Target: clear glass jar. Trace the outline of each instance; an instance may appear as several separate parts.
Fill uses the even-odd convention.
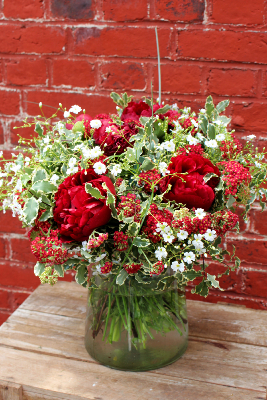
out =
[[[176,281],[172,281],[168,289],[162,290],[155,289],[155,284],[140,285],[130,275],[124,285],[120,286],[115,283],[112,277],[103,281],[99,276],[95,280],[96,285],[89,290],[87,309],[85,339],[85,346],[90,356],[105,366],[121,370],[140,371],[153,370],[172,363],[182,356],[188,346],[188,328],[185,292],[184,287],[177,287]]]

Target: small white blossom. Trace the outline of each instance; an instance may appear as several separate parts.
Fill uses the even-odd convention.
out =
[[[166,258],[168,254],[167,253],[166,249],[163,247],[158,247],[156,251],[155,250],[155,255],[158,260],[160,261],[163,259],[161,258]]]
[[[199,240],[193,240],[192,243],[194,246],[196,250],[202,249],[204,246],[203,242],[202,241],[198,239]]]
[[[225,134],[221,133],[216,136],[216,140],[221,141],[225,140]]]
[[[0,179],[0,187],[2,187],[4,180],[2,179]]]
[[[72,167],[69,167],[66,171],[67,175],[69,175],[74,174],[78,172],[78,167],[70,166]]]
[[[70,113],[78,114],[81,110],[82,112],[82,108],[81,107],[77,105],[73,105],[69,110]]]
[[[0,151],[0,158],[3,157],[3,151]]]
[[[101,265],[99,264],[94,267],[95,269],[92,273],[93,275],[97,275],[101,274]]]
[[[117,164],[113,166],[111,170],[111,172],[115,177],[122,172],[122,170],[119,164]]]
[[[172,243],[175,238],[172,234],[173,233],[163,233],[162,235],[165,242]]]
[[[206,140],[205,143],[206,147],[213,148],[217,148],[218,146],[218,144],[216,140],[214,139],[210,140]]]
[[[31,160],[29,157],[25,157],[25,166],[27,167],[29,164]]]
[[[164,223],[157,223],[156,227],[156,232],[158,232],[162,234],[165,233],[165,234],[169,233],[171,229],[169,225],[168,226],[167,222],[162,222]]]
[[[253,135],[248,135],[247,138],[248,140],[252,140],[257,137],[256,136],[256,135],[252,134]]]
[[[189,145],[196,145],[200,142],[199,141],[196,137],[193,137],[190,133],[186,138],[189,143]]]
[[[76,162],[77,164],[77,159],[75,157],[71,157],[68,163],[69,167],[71,167],[75,166]]]
[[[162,147],[166,150],[170,152],[174,152],[175,150],[175,145],[173,141],[171,140],[169,141],[167,141],[162,143]]]
[[[262,166],[259,162],[255,161],[255,165],[257,168],[261,168]]]
[[[197,129],[198,129],[198,123],[199,122],[195,121],[195,119],[191,119],[191,122],[193,126]]]
[[[182,260],[180,264],[178,261],[174,261],[173,263],[172,261],[171,267],[174,272],[177,272],[179,270],[181,272],[183,272],[185,270],[185,266],[183,261]]]
[[[17,191],[22,192],[22,183],[20,179],[18,179],[16,183],[16,186],[14,187],[14,191]]]
[[[200,133],[198,132],[196,135],[196,136],[201,142],[204,141],[205,137]]]
[[[112,133],[112,126],[111,128],[110,126],[106,128],[105,131],[107,133]]]
[[[10,170],[14,172],[15,174],[21,169],[21,165],[13,163],[10,168]]]
[[[99,162],[96,162],[93,166],[93,168],[95,172],[96,173],[100,175],[104,174],[106,171],[106,167],[103,163]]]
[[[48,145],[43,148],[43,153],[44,153],[50,148],[52,148],[52,145]]]
[[[2,210],[5,215],[6,211],[6,208],[8,208],[10,204],[11,200],[10,202],[10,199],[4,199],[2,205],[3,210]]]
[[[205,209],[199,208],[195,210],[195,213],[196,217],[200,218],[198,219],[203,219],[205,217],[206,213],[204,210]]]
[[[177,236],[179,240],[185,240],[188,236],[188,232],[184,230],[179,230],[181,231],[177,233]]]
[[[215,230],[207,229],[206,233],[204,235],[205,240],[209,241],[213,241],[217,236],[216,232]]]
[[[191,264],[193,260],[194,262],[195,260],[195,255],[192,251],[190,252],[185,252],[184,255],[184,259],[183,257],[184,262],[188,263],[186,264]]]
[[[41,109],[42,105],[42,102],[39,102],[39,106]]]
[[[49,136],[47,136],[43,138],[43,142],[46,144],[47,144],[51,141],[50,140]]]
[[[91,128],[96,129],[100,128],[102,126],[102,122],[100,120],[96,119],[97,120],[91,120],[90,123]]]
[[[59,134],[61,135],[65,133],[64,130],[64,124],[60,122],[58,122],[55,127]]]
[[[103,153],[103,152],[99,146],[95,146],[95,147],[89,150],[88,154],[90,159],[94,159],[100,157]],[[86,151],[83,151],[83,155],[85,152]]]
[[[64,118],[68,118],[70,116],[70,112],[66,111],[64,111]]]
[[[107,253],[104,253],[98,257],[95,258],[95,262],[96,262],[100,261],[106,257]]]
[[[53,174],[51,178],[50,177],[50,182],[55,185],[56,185],[56,183],[59,178],[60,177],[56,174]]]
[[[171,105],[172,110],[178,111],[179,108],[178,107],[177,103],[173,103],[175,104]]]
[[[159,167],[158,167],[161,174],[164,176],[169,173],[171,172],[167,169],[168,165],[164,162],[160,162],[159,165]]]

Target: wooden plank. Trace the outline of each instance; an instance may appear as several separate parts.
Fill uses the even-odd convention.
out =
[[[177,400],[177,398],[185,400],[205,399],[228,400],[232,398],[236,400],[253,400],[266,399],[263,391],[248,390],[203,382],[197,382],[192,379],[186,379],[151,373],[138,373],[122,372],[110,369],[100,365],[55,357],[7,348],[2,347],[0,354],[0,377],[9,377],[12,382],[21,384],[28,392],[32,390],[40,396],[54,391],[55,395],[64,394],[66,399],[71,399],[70,395],[75,396],[79,399],[124,400],[163,400]],[[27,398],[23,397],[28,400],[35,400],[39,397]],[[31,365],[31,373],[25,373]]]
[[[19,384],[11,382],[5,381],[0,380],[0,400],[23,400],[22,395],[22,386]]]

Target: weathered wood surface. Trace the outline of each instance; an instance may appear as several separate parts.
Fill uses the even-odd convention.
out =
[[[183,357],[174,364],[158,370],[142,373],[135,373],[115,371],[100,365],[90,358],[83,345],[87,290],[74,283],[60,282],[54,287],[40,286],[7,321],[0,329],[0,400],[32,400],[57,399],[80,400],[86,399],[103,400],[153,400],[226,400],[231,399],[240,400],[266,400],[267,364],[267,313],[234,306],[188,301],[190,336],[189,347]]]

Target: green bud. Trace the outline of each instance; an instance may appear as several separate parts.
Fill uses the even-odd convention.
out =
[[[84,125],[82,121],[79,121],[75,123],[72,129],[72,132],[75,133],[80,132],[84,133],[85,130]]]

